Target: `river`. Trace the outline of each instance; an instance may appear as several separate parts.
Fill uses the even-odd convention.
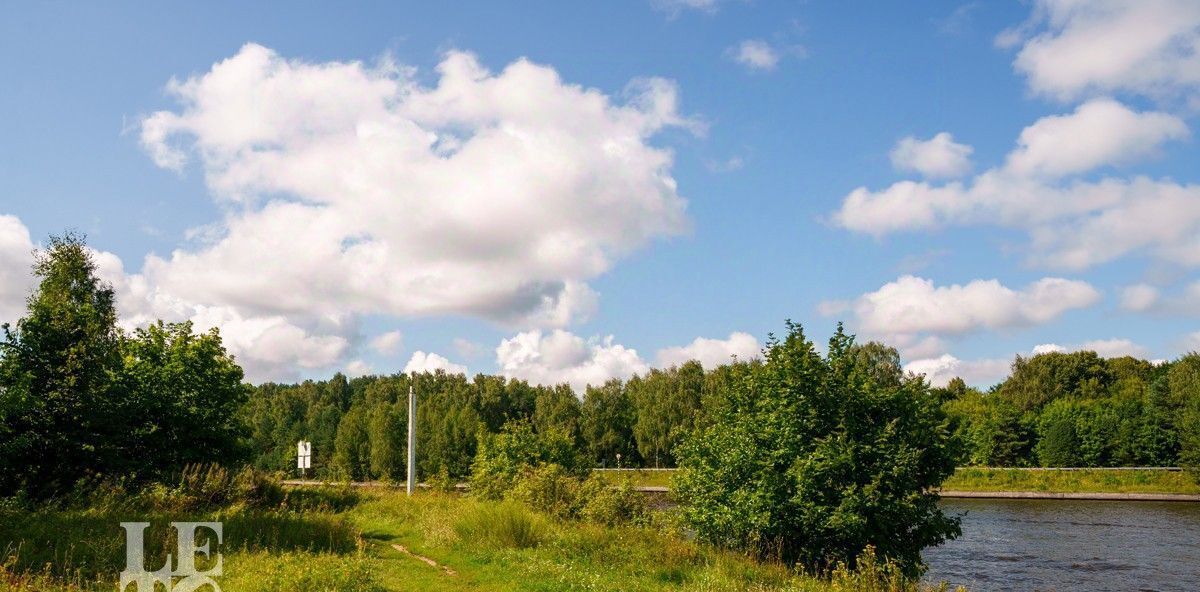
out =
[[[1121,592],[1137,591],[1186,592],[1200,591],[1200,503],[1029,500],[944,499],[941,506],[949,513],[962,516],[963,536],[938,548],[928,549],[923,554],[930,567],[926,581],[966,585],[973,592],[1048,592],[1052,591]]]

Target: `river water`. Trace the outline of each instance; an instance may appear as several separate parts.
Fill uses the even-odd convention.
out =
[[[1045,592],[1056,591],[1117,592],[1140,591],[1175,592],[1200,592],[1200,503],[1033,500],[944,499],[941,506],[949,513],[962,516],[963,536],[940,547],[926,550],[923,554],[930,567],[925,580],[966,586],[973,592]]]

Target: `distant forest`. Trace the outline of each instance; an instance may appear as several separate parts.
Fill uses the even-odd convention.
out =
[[[960,465],[1081,467],[1200,465],[1200,355],[1193,353],[1160,365],[1129,357],[1107,359],[1086,351],[1017,357],[1007,378],[984,393],[957,379],[930,392],[939,399],[959,447]],[[568,386],[546,387],[496,376],[477,375],[473,378],[439,372],[417,375],[419,455],[418,470],[422,476],[467,477],[480,440],[514,422],[525,422],[537,433],[564,433],[596,467],[626,467],[673,467],[674,449],[687,433],[705,424],[754,362],[739,362],[705,370],[697,361],[591,387],[578,394]],[[295,441],[306,439],[313,443],[314,467],[321,476],[361,479],[398,479],[404,474],[406,405],[410,376],[402,374],[349,379],[339,374],[328,380],[289,385],[264,384],[254,388],[240,414],[248,430],[254,465],[267,470],[294,470]],[[853,346],[879,384],[887,385],[915,379],[904,374],[897,351],[880,343]]]

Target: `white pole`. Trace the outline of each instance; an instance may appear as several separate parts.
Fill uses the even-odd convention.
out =
[[[408,400],[408,426],[407,481],[406,490],[409,497],[413,493],[416,482],[416,432],[415,428],[416,424],[416,403],[415,392],[412,384],[415,380],[415,373],[410,381],[410,386]]]

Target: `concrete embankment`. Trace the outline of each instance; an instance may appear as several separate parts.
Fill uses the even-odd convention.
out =
[[[1069,493],[1059,492],[1015,492],[993,491],[962,491],[946,490],[939,492],[942,497],[947,498],[1008,499],[1065,500],[1129,501],[1178,502],[1195,502],[1200,503],[1200,495],[1192,494],[1136,493],[1114,493],[1080,492]],[[669,492],[668,487],[658,486],[643,486],[635,488],[639,491],[648,494],[665,494]]]
[[[1140,493],[1064,492],[1026,492],[984,491],[957,491],[947,490],[939,492],[943,498],[1014,499],[1061,500],[1131,501],[1176,502],[1200,502],[1200,495],[1194,494]]]

